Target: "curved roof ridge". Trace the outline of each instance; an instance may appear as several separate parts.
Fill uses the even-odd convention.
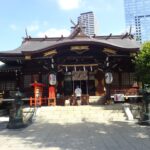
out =
[[[43,38],[25,38],[22,43],[19,47],[13,50],[0,52],[2,54],[22,54],[22,52],[37,52],[45,50],[48,48],[51,48],[65,45],[78,44],[96,44],[106,46],[111,46],[122,49],[139,49],[140,47],[139,43],[132,38],[128,35],[111,35],[107,36],[96,36],[88,38],[84,37],[77,37],[72,39],[65,37],[59,37],[47,38],[49,37]]]

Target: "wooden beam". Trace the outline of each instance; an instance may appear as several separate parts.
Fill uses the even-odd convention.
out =
[[[70,64],[72,65],[68,64],[63,64],[65,65],[60,65],[58,66],[67,67],[75,67],[73,66],[77,67],[81,67],[86,66],[84,67],[89,66],[98,66],[98,64]]]

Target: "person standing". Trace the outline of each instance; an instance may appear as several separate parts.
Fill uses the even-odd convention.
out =
[[[78,85],[75,90],[75,94],[78,105],[79,105],[79,102],[81,105],[81,101],[82,91],[81,89]]]

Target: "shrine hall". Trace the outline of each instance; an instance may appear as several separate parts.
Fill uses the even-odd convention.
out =
[[[98,35],[89,36],[84,34],[79,24],[78,23],[68,37],[60,36],[62,37],[50,37],[46,36],[42,38],[34,38],[27,35],[23,40],[21,45],[17,49],[6,51],[0,51],[0,60],[2,63],[0,66],[0,97],[1,101],[7,101],[11,100],[16,89],[19,88],[24,95],[23,100],[28,101],[30,105],[65,105],[65,101],[72,105],[77,105],[74,91],[78,85],[82,91],[81,100],[81,104],[89,105],[93,102],[92,98],[95,98],[96,103],[102,97],[107,100],[114,96],[114,94],[119,93],[124,94],[124,96],[134,96],[138,95],[138,91],[139,85],[135,80],[133,59],[135,55],[139,52],[140,46],[131,34],[127,33],[120,35],[96,36]]]

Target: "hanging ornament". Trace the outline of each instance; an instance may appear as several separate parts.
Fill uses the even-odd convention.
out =
[[[51,57],[51,62],[54,63],[54,59],[52,58]]]
[[[67,73],[68,71],[68,67],[66,65],[65,69]]]
[[[74,66],[74,70],[76,71],[76,66]]]
[[[56,85],[56,75],[54,74],[50,74],[49,77],[49,84],[52,85]]]
[[[86,71],[85,65],[84,67],[83,65],[83,70]]]
[[[93,70],[92,66],[91,65],[90,67],[91,73]]]
[[[105,74],[105,78],[106,84],[111,84],[113,81],[113,76],[111,72],[106,72]]]
[[[51,64],[51,68],[54,68],[54,64]]]

